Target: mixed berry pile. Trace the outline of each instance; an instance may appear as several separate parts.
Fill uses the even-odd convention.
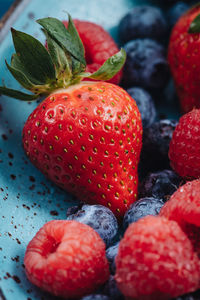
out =
[[[42,50],[44,54],[49,52],[51,56],[44,58],[50,63],[48,73],[54,81],[53,61],[56,68],[56,85],[61,81],[65,90],[55,92],[48,86],[51,93],[34,111],[29,117],[23,129],[23,142],[26,153],[35,166],[60,187],[74,194],[80,201],[79,205],[68,209],[65,220],[50,221],[43,226],[27,246],[24,262],[27,276],[32,283],[53,295],[67,299],[96,300],[162,300],[200,300],[200,115],[200,5],[192,1],[165,1],[165,11],[158,6],[140,5],[135,7],[120,20],[118,27],[120,45],[117,45],[107,32],[100,26],[86,21],[74,20],[74,24],[84,45],[84,52],[70,19],[55,25],[70,37],[73,32],[75,39],[71,40],[84,55],[79,55],[74,49],[66,48],[61,35],[57,37],[51,27],[54,21],[45,19],[37,21],[43,26],[47,39],[46,49]],[[175,110],[179,101],[180,120],[174,120],[160,114],[160,105],[164,102]],[[26,63],[18,43],[14,47],[20,55],[8,68],[15,77],[20,63]],[[38,96],[42,94],[35,89],[35,74],[31,74],[30,79],[33,83],[21,81],[22,85]],[[70,64],[65,67],[71,80],[69,86],[64,73],[59,68],[64,66],[66,56]],[[118,68],[123,64],[123,53],[117,49],[122,46],[125,50],[127,56],[123,69]],[[3,93],[11,96],[12,92],[0,88]],[[14,42],[20,34],[13,32]],[[16,94],[21,99],[26,95]],[[41,85],[45,83],[41,74]],[[116,72],[111,72],[113,64]]]

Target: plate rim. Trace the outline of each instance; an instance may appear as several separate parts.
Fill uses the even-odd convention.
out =
[[[6,36],[12,25],[20,14],[31,0],[15,0],[13,3],[6,12],[0,19],[0,43],[2,43],[2,42]]]

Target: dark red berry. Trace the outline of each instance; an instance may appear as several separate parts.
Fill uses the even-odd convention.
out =
[[[116,44],[108,32],[104,30],[102,26],[99,25],[92,22],[75,19],[73,20],[80,37],[83,43],[85,50],[85,56],[87,64],[87,71],[92,73],[96,71],[109,57],[117,53],[119,50]],[[113,78],[108,81],[111,83],[117,84],[120,82],[122,75],[122,71],[118,72]],[[68,22],[64,20],[63,24],[67,27],[68,26]]]

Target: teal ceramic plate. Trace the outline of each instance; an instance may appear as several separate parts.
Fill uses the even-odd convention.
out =
[[[0,96],[0,286],[2,294],[0,292],[0,299],[4,299],[11,300],[15,299],[20,300],[53,299],[29,283],[24,272],[23,260],[26,247],[28,243],[43,224],[48,221],[54,219],[66,219],[66,209],[76,203],[71,196],[58,188],[44,177],[27,159],[22,148],[21,137],[22,128],[28,116],[33,110],[38,103],[24,103],[4,96]],[[36,0],[22,0],[12,11],[0,33],[0,75],[1,81],[5,81],[9,88],[18,88],[17,84],[6,69],[4,59],[10,61],[11,55],[14,51],[11,40],[11,35],[9,31],[10,26],[33,35],[44,42],[44,37],[38,24],[33,21],[36,19],[49,16],[66,19],[66,10],[75,18],[84,19],[98,23],[111,33],[113,37],[117,40],[117,26],[120,19],[125,14],[135,5],[145,3],[145,1],[123,0],[50,0],[46,1]]]

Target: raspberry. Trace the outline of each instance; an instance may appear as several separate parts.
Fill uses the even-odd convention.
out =
[[[94,23],[75,19],[73,21],[85,48],[85,56],[87,64],[86,72],[94,72],[111,56],[117,53],[119,50],[117,46],[112,38],[109,33],[105,31],[102,27]],[[107,82],[117,84],[120,82],[122,75],[122,70],[111,79]],[[63,24],[67,27],[69,22],[63,20]]]
[[[171,197],[169,201],[164,205],[160,212],[160,215],[172,220],[176,221],[181,227],[183,231],[187,234],[191,241],[194,247],[195,251],[197,251],[200,258],[200,180],[193,180],[195,181],[188,182],[184,185],[179,188]]]
[[[25,255],[24,263],[27,276],[32,283],[45,290],[57,296],[60,296],[66,298],[79,298],[87,294],[94,292],[96,288],[105,282],[109,277],[109,269],[108,262],[105,255],[105,244],[96,232],[90,226],[74,221],[53,220],[47,223],[40,229],[36,235],[28,245]]]
[[[127,230],[124,237],[120,242],[118,254],[116,258],[116,279],[119,288],[124,295],[129,299],[145,300],[156,299],[169,299],[197,289],[199,280],[198,259],[197,255],[193,251],[192,244],[176,222],[168,220],[162,217],[148,216],[141,219],[137,222],[130,225]]]
[[[200,177],[200,145],[199,141],[200,133],[200,109],[194,109],[181,117],[178,124],[175,129],[170,143],[169,150],[169,155],[171,166],[175,171],[177,173],[181,176],[185,178],[190,178],[195,179]]]

